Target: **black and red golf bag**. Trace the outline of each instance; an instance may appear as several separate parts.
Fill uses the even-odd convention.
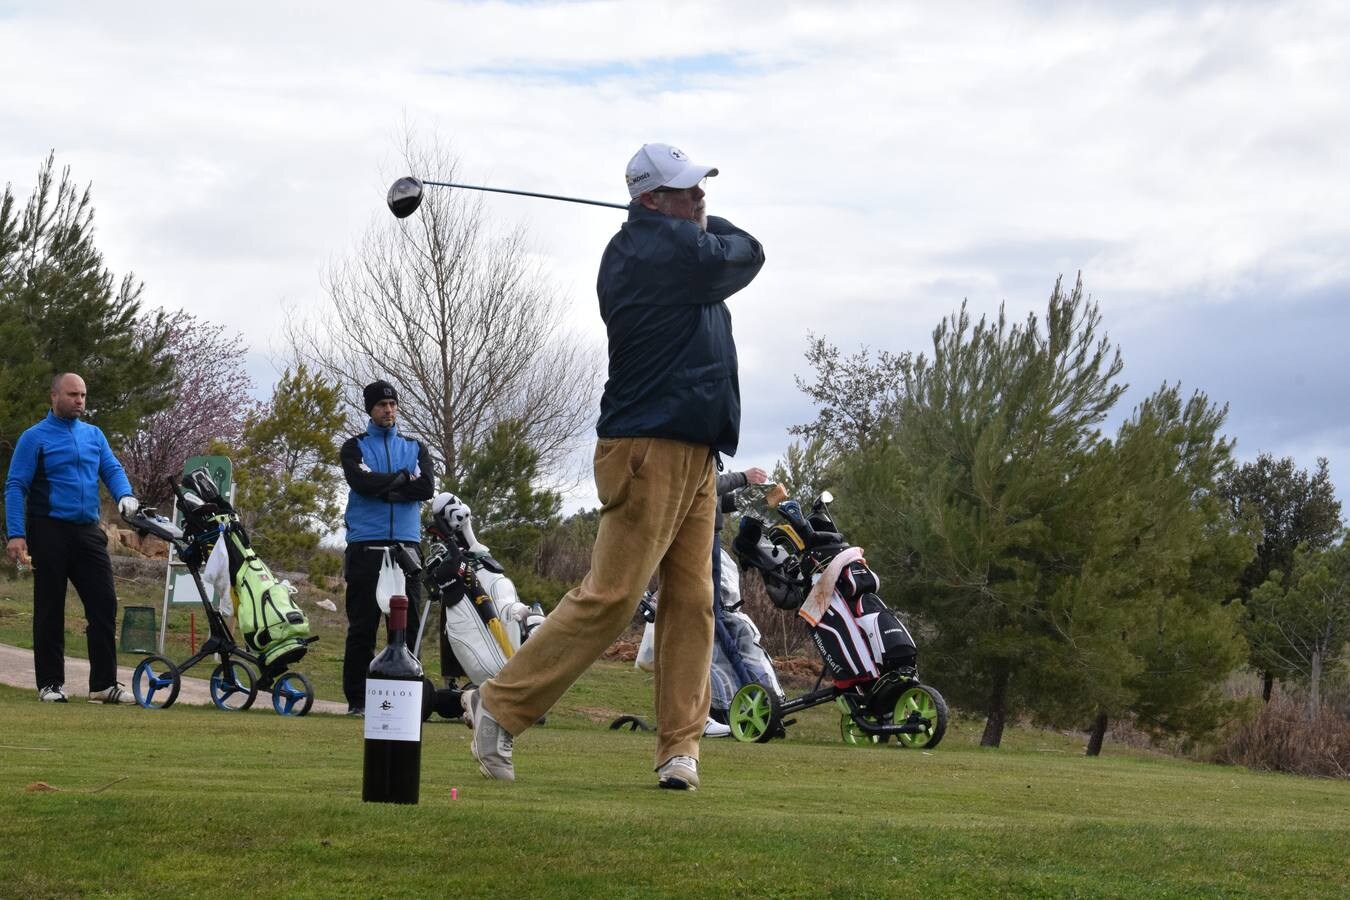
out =
[[[849,546],[829,516],[824,501],[818,500],[808,522],[794,501],[781,502],[776,509],[785,521],[771,525],[752,515],[743,516],[733,548],[742,565],[760,572],[771,600],[781,609],[795,609],[809,626],[811,638],[823,658],[829,678],[840,688],[869,683],[892,671],[912,677],[917,663],[917,650],[912,636],[896,615],[878,596],[879,578],[867,565],[859,548]]]
[[[895,614],[875,593],[879,580],[861,558],[849,563],[836,580],[834,590],[824,611],[815,622],[803,614],[811,626],[811,638],[822,657],[830,676],[839,687],[868,682],[889,671],[914,670],[918,652],[913,638]]]

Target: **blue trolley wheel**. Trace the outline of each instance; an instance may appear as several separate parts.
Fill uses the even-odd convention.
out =
[[[305,675],[296,671],[288,671],[276,680],[271,691],[273,708],[278,715],[299,717],[305,715],[311,710],[315,697],[313,687]]]
[[[209,681],[211,698],[216,707],[229,711],[243,711],[251,707],[258,693],[257,677],[251,667],[241,660],[228,658],[213,670]]]
[[[151,655],[142,660],[134,671],[132,679],[133,696],[139,705],[147,709],[165,709],[172,705],[177,698],[181,687],[181,676],[175,663],[162,655]]]

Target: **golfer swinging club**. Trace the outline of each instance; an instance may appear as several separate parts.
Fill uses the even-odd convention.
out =
[[[709,673],[713,632],[711,553],[713,547],[717,454],[734,455],[738,441],[740,410],[737,356],[726,299],[752,282],[765,261],[760,242],[723,218],[706,216],[704,182],[717,168],[695,164],[677,147],[650,142],[628,162],[629,216],[603,253],[598,280],[599,307],[608,333],[609,369],[597,427],[594,474],[601,511],[590,571],[495,677],[463,696],[466,723],[474,730],[471,750],[486,778],[514,780],[513,740],[544,714],[627,626],[653,573],[659,573],[661,596],[655,635],[656,769],[661,788],[697,789],[699,746],[710,704]]]

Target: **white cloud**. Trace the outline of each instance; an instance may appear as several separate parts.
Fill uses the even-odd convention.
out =
[[[781,453],[787,427],[811,415],[789,376],[799,369],[807,330],[849,346],[922,350],[935,323],[967,296],[977,314],[1005,302],[1016,317],[1042,306],[1056,275],[1081,270],[1113,333],[1131,336],[1125,359],[1137,384],[1183,376],[1234,404],[1233,425],[1248,456],[1278,444],[1346,456],[1345,429],[1301,419],[1278,437],[1267,429],[1296,391],[1331,424],[1347,381],[1334,367],[1263,393],[1239,377],[1246,360],[1216,349],[1196,371],[1186,354],[1232,318],[1260,330],[1259,309],[1283,317],[1261,356],[1270,371],[1295,373],[1311,327],[1345,333],[1346,315],[1316,299],[1346,294],[1350,191],[1343,160],[1350,137],[1350,10],[1334,2],[1155,4],[977,3],[942,9],[882,2],[814,3],[425,2],[193,5],[53,3],[0,6],[0,176],[23,195],[48,147],[94,188],[101,243],[115,272],[133,270],[146,281],[148,303],[188,308],[243,331],[259,350],[274,344],[282,300],[305,306],[320,298],[319,272],[380,218],[402,123],[449,139],[464,181],[623,201],[622,164],[643,140],[667,140],[722,168],[708,203],[764,240],[770,261],[759,281],[732,302],[743,352],[747,465]],[[529,227],[542,261],[572,300],[574,320],[598,338],[593,288],[597,257],[618,219],[611,211],[494,196],[490,214]],[[1146,352],[1152,333],[1175,355]]]

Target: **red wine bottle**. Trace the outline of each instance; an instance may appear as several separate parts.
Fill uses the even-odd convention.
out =
[[[423,676],[422,666],[407,648],[406,637],[408,599],[395,595],[390,601],[388,646],[371,662],[366,682],[364,767],[362,801],[416,804],[419,798]]]

